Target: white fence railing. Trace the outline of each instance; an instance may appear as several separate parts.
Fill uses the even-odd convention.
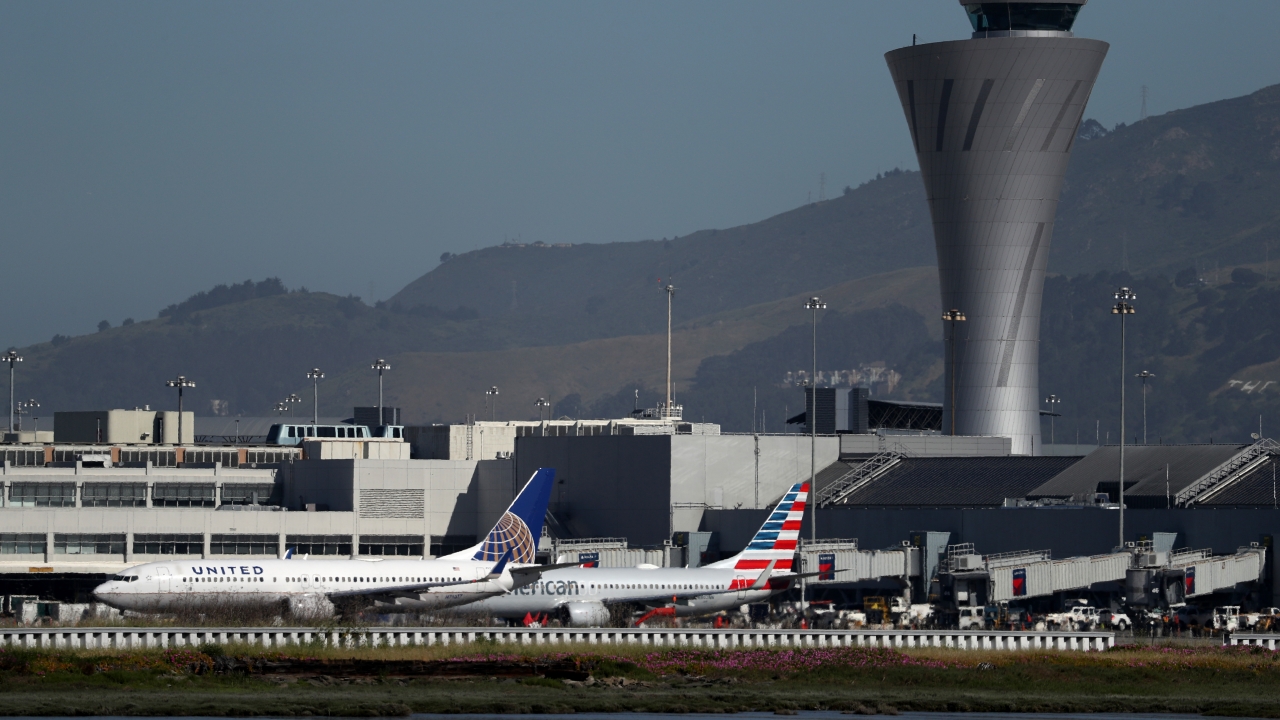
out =
[[[1260,646],[1275,651],[1280,640],[1280,634],[1261,634],[1239,633],[1232,633],[1224,640],[1224,645]]]
[[[158,648],[242,644],[272,648],[316,644],[339,647],[386,647],[470,644],[478,641],[517,645],[637,645],[655,647],[716,649],[833,647],[952,648],[971,650],[1025,650],[1048,649],[1075,651],[1097,651],[1114,647],[1115,635],[1107,632],[1076,632],[911,630],[641,629],[418,628],[339,630],[322,628],[18,628],[0,630],[0,646],[35,648]]]

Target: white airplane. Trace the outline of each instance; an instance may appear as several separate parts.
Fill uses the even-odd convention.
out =
[[[537,470],[483,541],[469,549],[433,560],[389,560],[370,558],[332,560],[289,557],[285,559],[251,560],[220,559],[167,561],[142,564],[124,571],[94,589],[95,598],[118,609],[145,612],[159,612],[231,602],[284,603],[291,612],[307,614],[334,614],[334,602],[351,599],[385,610],[430,609],[446,608],[505,593],[536,580],[546,566],[533,566],[556,471],[545,468]]]
[[[500,596],[489,597],[469,604],[466,609],[509,619],[555,617],[567,626],[582,627],[607,625],[610,621],[610,606],[639,604],[658,608],[655,614],[670,616],[694,616],[735,608],[745,603],[758,602],[788,587],[800,576],[791,571],[809,487],[808,482],[792,485],[744,551],[731,558],[697,568],[660,568],[650,565],[627,568],[601,568],[579,567],[549,570],[536,580]]]

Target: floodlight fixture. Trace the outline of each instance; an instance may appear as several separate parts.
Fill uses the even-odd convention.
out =
[[[10,400],[9,405],[10,409],[9,426],[11,432],[14,427],[14,412],[15,404],[14,381],[14,367],[16,363],[23,361],[23,357],[15,350],[12,349],[0,357],[0,359],[8,363],[10,371]]]
[[[313,380],[313,426],[318,425],[318,381],[326,376],[319,368],[314,368],[306,373],[306,377]]]
[[[1134,376],[1142,380],[1143,410],[1143,445],[1147,444],[1147,418],[1146,402],[1147,390],[1147,379],[1156,377],[1156,375],[1144,369],[1143,371]]]
[[[378,421],[379,425],[385,424],[383,406],[383,374],[385,370],[391,369],[391,365],[381,358],[379,358],[371,365],[371,369],[378,370]]]
[[[491,398],[491,402],[490,406],[491,410],[491,421],[496,421],[496,409],[497,397],[499,394],[499,390],[496,385],[485,391],[485,394]]]
[[[950,383],[950,401],[951,435],[955,437],[956,431],[956,361],[955,344],[956,328],[955,323],[968,320],[962,311],[954,308],[943,313],[942,319],[951,324],[951,331],[949,341],[949,349],[951,374]]]
[[[183,441],[183,392],[185,388],[192,388],[196,387],[195,382],[182,375],[180,375],[173,379],[165,382],[168,387],[178,388],[178,422],[177,445],[181,445]]]
[[[1124,469],[1125,447],[1125,369],[1126,317],[1137,312],[1129,301],[1136,299],[1137,295],[1129,287],[1122,287],[1113,293],[1116,303],[1112,308],[1112,314],[1120,316],[1120,426],[1118,502],[1119,506],[1119,548],[1125,547],[1124,526],[1124,484],[1125,480]]]
[[[817,378],[816,347],[816,337],[817,311],[827,309],[827,304],[817,296],[813,296],[804,303],[803,308],[812,312],[812,373],[809,384],[810,388],[809,394],[810,398],[806,416],[811,432],[811,480],[809,484],[811,503],[813,510],[811,517],[811,540],[816,542],[816,513],[817,509],[816,494],[816,430]]]

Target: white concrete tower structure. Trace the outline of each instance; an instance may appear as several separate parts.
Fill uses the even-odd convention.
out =
[[[1058,2],[962,2],[974,28],[972,39],[907,46],[885,54],[906,116],[930,205],[938,258],[943,310],[956,308],[967,316],[954,343],[948,345],[946,388],[951,388],[955,372],[955,402],[947,392],[942,426],[949,429],[954,412],[956,434],[1012,437],[1014,454],[1039,454],[1041,448],[1039,415],[1038,352],[1042,290],[1060,190],[1083,111],[1109,46],[1105,42],[1075,37],[1070,30],[1085,0]]]

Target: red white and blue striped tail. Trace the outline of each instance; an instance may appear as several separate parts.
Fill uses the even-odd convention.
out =
[[[810,484],[805,482],[793,485],[774,509],[743,552],[734,557],[713,565],[715,567],[732,567],[737,570],[764,570],[773,560],[775,572],[788,573],[792,570],[793,557],[796,550]]]

